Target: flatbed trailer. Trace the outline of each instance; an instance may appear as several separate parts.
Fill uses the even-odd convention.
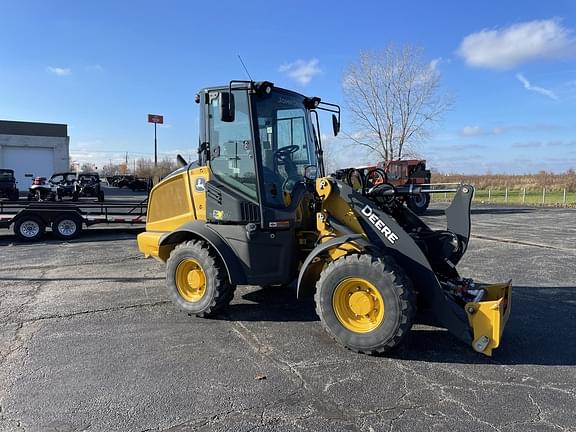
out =
[[[19,240],[29,242],[42,240],[48,227],[56,237],[63,240],[68,240],[78,237],[84,228],[97,224],[116,224],[145,225],[146,219],[147,199],[139,202],[135,201],[112,201],[106,202],[84,201],[73,202],[69,201],[55,202],[36,202],[0,201],[0,228],[8,229],[12,227],[15,235]]]

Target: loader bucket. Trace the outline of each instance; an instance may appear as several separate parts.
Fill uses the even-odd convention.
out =
[[[502,338],[502,334],[509,317],[511,309],[511,297],[512,291],[511,280],[507,283],[489,285],[478,285],[479,289],[483,289],[487,292],[482,301],[466,303],[465,309],[468,317],[469,323],[473,331],[473,339],[472,346],[475,350],[488,356],[492,356],[492,350],[498,347]]]

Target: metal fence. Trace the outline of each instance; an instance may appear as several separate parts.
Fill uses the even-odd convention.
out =
[[[506,204],[553,206],[576,206],[576,191],[566,188],[551,190],[544,187],[540,189],[514,188],[497,188],[475,189],[474,202],[479,203]],[[450,201],[453,197],[454,193],[442,193],[438,194],[432,194],[432,201]]]

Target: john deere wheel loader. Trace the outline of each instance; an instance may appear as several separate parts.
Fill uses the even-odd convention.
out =
[[[430,309],[440,325],[477,351],[489,355],[500,343],[503,329],[510,313],[511,283],[484,285],[460,277],[455,267],[467,249],[470,231],[470,205],[474,191],[472,186],[460,185],[447,211],[447,230],[433,231],[397,199],[418,191],[369,180],[378,177],[377,172],[348,181],[325,176],[319,129],[318,109],[331,112],[334,134],[340,129],[340,107],[278,87],[269,82],[231,81],[228,86],[202,89],[195,99],[200,107],[200,137],[197,162],[188,164],[181,159],[183,166],[154,187],[149,196],[146,231],[138,236],[139,249],[147,256],[152,256],[166,263],[166,287],[173,302],[184,311],[201,316],[213,315],[230,303],[237,285],[285,285],[297,280],[297,297],[314,296],[317,312],[326,331],[341,344],[352,350],[369,354],[385,352],[399,345],[410,329],[418,310]]]

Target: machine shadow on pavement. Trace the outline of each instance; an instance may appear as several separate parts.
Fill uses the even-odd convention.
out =
[[[413,328],[404,345],[390,356],[397,359],[420,361],[469,364],[532,365],[567,366],[576,365],[576,340],[569,329],[573,329],[576,318],[576,287],[513,287],[514,295],[512,305],[513,312],[504,332],[502,346],[494,351],[493,357],[487,357],[474,351],[454,338],[446,330],[434,328]]]
[[[472,350],[472,348],[460,342],[443,329],[426,325],[420,320],[412,329],[403,345],[385,356],[398,359],[428,362],[470,364],[533,365],[568,366],[576,365],[576,341],[571,332],[576,321],[576,286],[574,287],[514,287],[513,314],[505,329],[503,345],[494,351],[493,357],[487,357]],[[258,322],[263,321],[290,322],[297,321],[318,321],[312,301],[300,302],[296,299],[295,289],[290,288],[269,287],[258,289],[243,295],[241,299],[253,302],[231,304],[224,312],[214,318],[218,320]]]
[[[242,299],[251,303],[233,303],[226,308],[223,312],[214,318],[219,319],[233,321],[272,321],[281,322],[298,321],[303,322],[320,320],[316,314],[312,300],[298,301],[296,298],[295,288],[291,287],[261,287],[256,290],[242,295]]]

